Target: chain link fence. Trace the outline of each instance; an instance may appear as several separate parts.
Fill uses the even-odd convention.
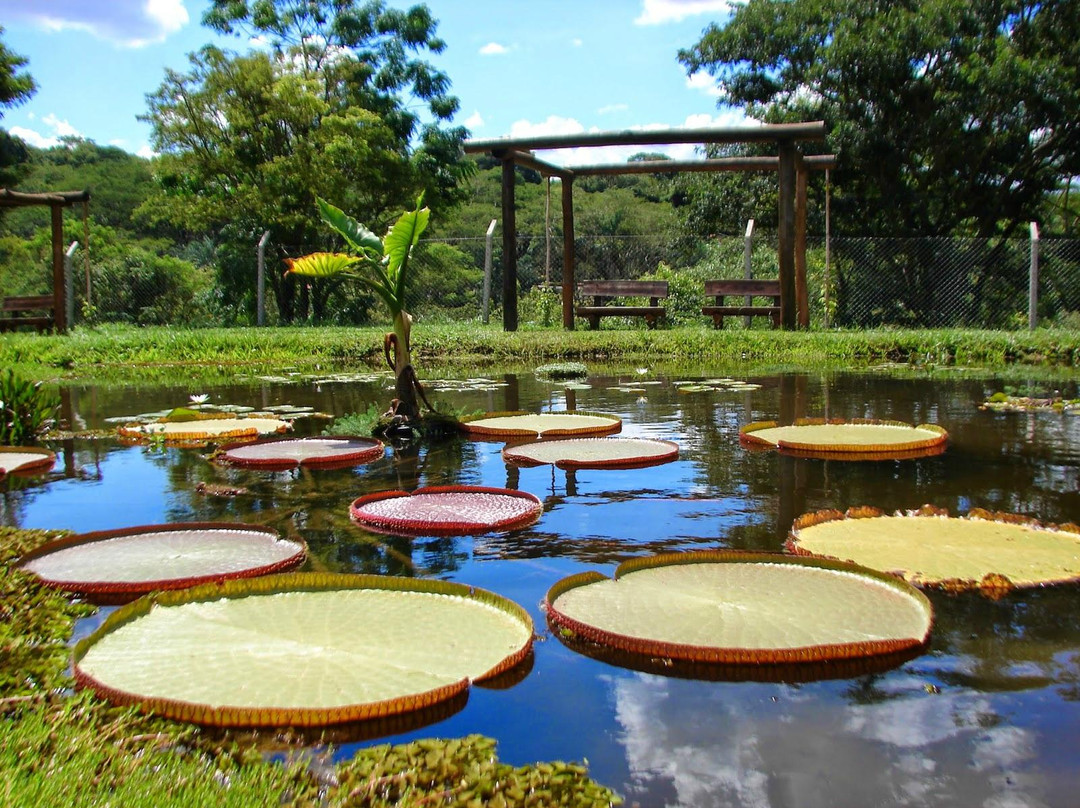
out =
[[[1015,329],[1028,328],[1030,276],[1034,253],[1037,273],[1035,314],[1040,327],[1080,328],[1080,239],[1050,238],[1036,242],[1026,239],[911,238],[907,239],[862,238],[815,238],[807,246],[806,277],[812,328],[941,327]],[[72,262],[73,323],[124,322],[143,325],[245,326],[258,324],[258,260],[255,242],[248,249],[216,253],[213,267],[193,271],[191,262],[142,256],[99,262],[76,253]],[[712,321],[701,314],[705,280],[746,277],[746,246],[743,236],[697,239],[656,235],[626,236],[582,236],[575,241],[576,280],[658,278],[669,282],[668,324],[708,327]],[[422,240],[414,254],[408,308],[420,322],[502,322],[503,261],[501,232],[488,239],[484,235]],[[264,268],[264,324],[384,324],[388,319],[380,300],[356,281],[285,279],[285,259],[314,251],[310,246],[266,244]],[[517,241],[518,323],[561,328],[562,240],[556,236],[519,234]],[[776,234],[757,233],[749,250],[752,277],[773,278],[778,276]],[[51,292],[51,269],[46,264],[17,291],[4,290],[4,295]],[[603,327],[644,327],[643,322],[606,319]],[[728,318],[724,327],[743,327],[742,318]],[[753,327],[770,327],[767,318],[756,318]]]

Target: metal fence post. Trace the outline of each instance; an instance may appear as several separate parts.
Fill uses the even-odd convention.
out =
[[[752,246],[754,226],[754,219],[749,219],[746,228],[744,238],[744,278],[749,281],[753,276],[752,263]],[[745,295],[745,306],[751,307],[754,299],[751,295]],[[751,324],[751,316],[744,316],[744,326],[749,328]]]
[[[1028,323],[1029,330],[1035,330],[1037,323],[1038,280],[1039,272],[1039,230],[1036,222],[1030,222],[1030,257],[1029,280]]]
[[[486,232],[485,245],[484,279],[483,290],[482,315],[482,322],[487,325],[489,321],[490,288],[492,269],[492,259],[493,233],[497,223],[497,219],[492,219]]]
[[[78,241],[73,241],[65,252],[64,263],[65,287],[65,302],[66,322],[69,328],[74,324],[74,304],[73,281],[73,257],[79,246]]]
[[[263,235],[258,243],[257,256],[257,325],[262,327],[265,323],[265,250],[271,232],[268,229]]]

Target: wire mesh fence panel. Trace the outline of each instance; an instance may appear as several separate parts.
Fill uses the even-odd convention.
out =
[[[1019,329],[1028,326],[1028,292],[1033,244],[1027,239],[996,240],[969,238],[834,238],[828,246],[817,236],[807,241],[806,282],[811,328],[940,327]],[[244,326],[257,324],[257,263],[255,242],[248,247],[218,248],[213,261],[194,271],[189,261],[136,254],[99,260],[91,254],[88,279],[82,261],[75,262],[74,295],[75,324],[118,322],[142,325]],[[644,279],[668,281],[667,326],[711,327],[711,320],[702,314],[705,281],[745,278],[747,247],[741,235],[701,238],[648,234],[609,236],[584,234],[575,238],[575,280]],[[499,231],[489,241],[484,235],[421,240],[412,254],[405,306],[420,322],[502,322],[506,260]],[[263,269],[266,325],[390,325],[387,307],[374,291],[355,279],[286,277],[286,260],[323,249],[319,246],[268,244]],[[556,328],[562,327],[563,242],[560,235],[518,234],[515,244],[516,282],[513,286],[520,324]],[[1080,328],[1080,239],[1048,238],[1039,242],[1037,319],[1043,327]],[[750,249],[750,273],[753,278],[771,279],[779,277],[776,232],[757,231]],[[44,270],[39,283],[24,282],[27,290],[49,292]],[[724,328],[745,328],[741,316],[724,319]],[[606,327],[645,327],[644,322],[606,323]],[[768,318],[757,318],[751,327],[771,328]]]

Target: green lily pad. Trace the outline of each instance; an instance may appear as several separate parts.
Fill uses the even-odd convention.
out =
[[[470,683],[493,679],[523,661],[531,649],[533,627],[529,614],[514,603],[482,589],[444,581],[374,576],[305,573],[273,576],[147,596],[114,612],[91,636],[76,645],[73,668],[77,683],[118,704],[130,704],[170,718],[215,726],[319,726],[377,718],[424,709],[460,696]]]
[[[900,575],[915,585],[947,589],[951,591],[979,590],[994,598],[1014,589],[1080,581],[1080,527],[1073,525],[1044,525],[1034,519],[976,509],[964,517],[949,517],[946,510],[926,506],[918,511],[888,515],[875,508],[854,508],[844,512],[830,510],[804,515],[795,522],[786,545],[789,551],[801,554],[845,559]]]
[[[700,551],[635,559],[620,565],[611,579],[593,571],[565,578],[549,590],[545,604],[549,622],[569,635],[634,654],[712,664],[792,664],[899,654],[926,646],[933,621],[930,603],[918,590],[892,576],[842,562],[787,557],[778,554],[729,551]]]

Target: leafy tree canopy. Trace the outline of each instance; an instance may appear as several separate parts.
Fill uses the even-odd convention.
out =
[[[446,209],[460,198],[459,184],[472,167],[460,152],[466,129],[440,126],[457,110],[457,100],[448,94],[449,80],[420,57],[443,50],[445,44],[435,36],[436,23],[423,5],[401,12],[381,3],[350,0],[267,0],[231,2],[215,0],[203,21],[217,31],[258,37],[271,47],[241,55],[208,46],[191,55],[188,73],[169,71],[162,86],[147,99],[155,146],[161,155],[156,167],[162,191],[144,205],[143,213],[155,221],[172,221],[195,231],[214,228],[226,239],[245,241],[248,251],[266,229],[271,231],[273,243],[303,253],[327,239],[317,215],[317,196],[353,212],[379,232],[393,213],[423,193],[433,208]],[[271,274],[283,322],[293,319],[292,280]],[[423,124],[413,102],[423,100],[429,121]]]
[[[725,102],[746,107],[756,118],[771,121],[822,118],[832,127],[827,148],[837,152],[837,231],[887,235],[1007,234],[1030,219],[1038,218],[1049,193],[1066,177],[1080,174],[1080,4],[1071,0],[912,0],[902,3],[847,0],[748,0],[723,24],[710,25],[696,45],[679,53],[689,73],[704,70],[718,78]]]
[[[36,92],[36,84],[29,72],[19,70],[27,64],[27,59],[10,51],[0,40],[0,119],[4,118],[4,108],[24,103]],[[9,187],[14,185],[21,173],[17,168],[27,160],[28,154],[25,144],[19,139],[11,137],[6,130],[0,130],[0,187]],[[0,25],[0,36],[4,29]]]

